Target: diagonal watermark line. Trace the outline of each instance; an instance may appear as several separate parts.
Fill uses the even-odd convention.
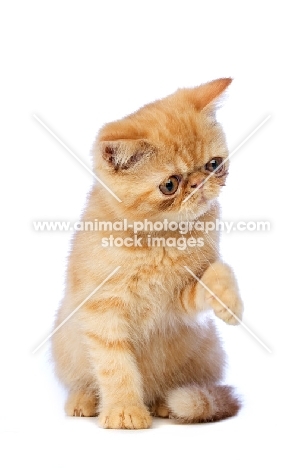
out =
[[[260,340],[258,336],[253,333],[233,312],[228,308],[226,304],[223,303],[218,297],[218,296],[209,289],[202,280],[201,280],[186,266],[184,266],[185,269],[211,294],[228,312],[253,336],[254,340],[255,338],[269,353],[273,352]]]
[[[271,115],[269,115],[243,140],[231,153],[230,153],[228,157],[224,159],[220,165],[202,181],[193,191],[183,200],[182,204],[186,202],[204,185],[208,179],[214,175],[221,167],[223,165],[253,136],[271,117]]]
[[[117,201],[122,202],[122,201],[105,183],[99,178],[96,175],[87,165],[85,165],[83,161],[76,155],[70,149],[45,123],[35,114],[33,114],[33,116],[50,134],[68,151],[85,169],[103,186]]]
[[[33,354],[47,341],[68,321],[88,300],[91,296],[92,296],[110,279],[121,267],[122,266],[118,266],[108,275],[106,279],[97,286],[92,292],[92,293],[87,296],[61,323],[54,329],[52,333],[48,335],[46,339],[44,340],[34,349]]]

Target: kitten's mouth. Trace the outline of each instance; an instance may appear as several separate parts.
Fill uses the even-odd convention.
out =
[[[208,202],[208,201],[205,196],[201,193],[201,195],[198,202],[199,204],[203,204]]]
[[[183,206],[186,208],[186,216],[188,220],[193,221],[197,220],[198,219],[211,209],[212,204],[214,200],[207,198],[203,193],[199,192],[197,193],[196,193],[189,199],[187,201]]]
[[[192,200],[192,202],[204,203],[208,201],[208,200],[205,195],[205,187],[203,186],[192,185],[194,186],[190,187],[194,189],[192,190],[188,190],[185,194],[185,200],[188,200],[184,203],[190,202],[191,198]]]
[[[209,201],[203,193],[204,192],[200,191],[195,193],[191,192],[194,194],[184,203],[188,204],[187,203],[191,204],[191,202],[196,205],[198,204],[198,206],[204,204],[208,204]],[[187,196],[192,195],[190,194],[186,196],[189,197]]]

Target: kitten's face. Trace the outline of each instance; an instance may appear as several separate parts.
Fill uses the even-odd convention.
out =
[[[165,99],[149,105],[121,121],[110,124],[103,128],[95,145],[95,171],[123,202],[117,202],[107,193],[114,212],[119,217],[137,220],[141,219],[191,221],[208,211],[214,201],[218,196],[221,188],[225,183],[228,167],[228,161],[224,162],[228,155],[223,131],[214,118],[213,108],[208,108],[208,98],[212,100],[218,96],[218,82],[224,90],[229,83],[220,83],[221,79],[193,90],[181,90]],[[197,108],[199,104],[191,101],[198,94],[201,109]],[[206,104],[202,102],[204,97]]]

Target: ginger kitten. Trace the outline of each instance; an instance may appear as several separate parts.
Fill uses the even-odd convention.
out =
[[[215,221],[219,216],[218,196],[227,176],[229,161],[224,162],[228,155],[224,134],[215,117],[215,107],[218,99],[232,81],[226,78],[213,81],[192,89],[181,89],[166,98],[145,106],[132,115],[104,126],[99,133],[94,146],[94,172],[122,201],[116,199],[97,181],[90,192],[82,221],[118,223],[113,231],[91,230],[76,233],[69,261],[65,295],[56,319],[55,328],[77,308],[76,312],[52,337],[52,348],[57,374],[69,391],[65,409],[68,416],[99,416],[99,424],[105,428],[147,429],[151,424],[153,415],[175,418],[184,422],[198,422],[219,420],[237,414],[240,405],[230,386],[220,384],[223,376],[225,356],[212,319],[198,323],[197,314],[211,308],[215,315],[230,324],[238,324],[236,319],[191,273],[198,277],[240,320],[243,308],[234,274],[229,266],[221,262],[218,250],[218,231],[207,233],[197,227],[197,222]],[[134,239],[133,222],[139,227],[144,220],[154,223],[152,232],[144,228],[138,232],[136,244],[130,245]],[[164,228],[174,223],[189,223],[189,232]],[[119,270],[92,295],[93,291],[120,265]],[[110,244],[110,235],[117,239],[117,246]],[[120,229],[124,219],[130,227]],[[161,239],[152,246],[152,237]]]

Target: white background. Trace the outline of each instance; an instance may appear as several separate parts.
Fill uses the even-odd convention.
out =
[[[5,467],[21,466],[62,468],[76,466],[168,466],[170,462],[185,466],[284,466],[296,466],[294,440],[296,412],[295,355],[296,297],[295,199],[296,175],[296,82],[295,15],[292,2],[171,1],[119,1],[75,2],[61,1],[6,2],[0,14],[1,66],[1,271],[1,441],[5,450],[0,451]],[[218,116],[224,125],[230,149],[234,149],[267,115],[272,117],[233,157],[228,182],[221,197],[224,220],[267,220],[271,222],[271,232],[235,233],[222,236],[222,257],[234,267],[245,303],[245,324],[272,350],[269,354],[243,327],[230,327],[218,322],[229,357],[227,381],[235,385],[244,398],[245,406],[236,418],[214,424],[181,426],[171,421],[155,420],[152,429],[145,431],[108,431],[98,428],[95,418],[67,419],[62,411],[66,394],[53,375],[47,344],[33,355],[32,351],[50,332],[55,312],[62,297],[66,256],[70,246],[71,233],[35,233],[32,226],[34,220],[77,220],[93,178],[33,118],[34,112],[90,167],[90,147],[98,130],[104,123],[122,117],[146,103],[175,91],[179,87],[194,86],[209,80],[227,76],[235,78]]]

